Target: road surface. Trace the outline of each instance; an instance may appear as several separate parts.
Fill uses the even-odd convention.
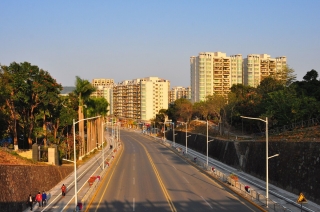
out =
[[[151,137],[147,137],[142,134],[131,131],[122,131],[121,139],[123,143],[122,151],[108,171],[97,190],[91,202],[87,207],[87,211],[93,212],[112,211],[150,211],[154,212],[159,211],[213,211],[217,212],[222,211],[240,211],[244,212],[248,211],[262,211],[255,206],[204,174],[191,164],[165,147],[154,141]]]

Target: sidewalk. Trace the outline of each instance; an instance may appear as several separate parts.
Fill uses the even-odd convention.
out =
[[[34,203],[32,211],[38,211],[36,212],[43,211],[75,211],[76,204],[74,198],[75,191],[74,184],[74,172],[73,172],[59,183],[47,192],[47,205],[44,207],[39,207],[37,203]],[[102,151],[99,152],[92,156],[88,161],[77,167],[77,187],[78,193],[77,197],[79,203],[84,196],[85,196],[90,187],[88,181],[91,176],[97,176],[103,171],[102,166]],[[67,192],[65,197],[62,197],[61,192],[61,187],[64,183],[67,187]],[[109,156],[112,154],[112,150],[107,147],[104,151],[105,156]],[[29,212],[31,208],[27,207],[27,209],[23,212]],[[106,171],[107,166],[105,166]],[[106,161],[107,157],[105,157]]]

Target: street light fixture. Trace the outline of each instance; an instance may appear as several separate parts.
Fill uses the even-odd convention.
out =
[[[262,121],[266,123],[266,207],[268,207],[269,191],[269,184],[268,180],[269,182],[268,175],[268,159],[278,156],[279,156],[279,154],[275,154],[275,155],[269,157],[268,154],[268,117],[266,117],[266,120],[259,118],[255,118],[251,117],[239,116],[242,118],[249,119],[258,120]]]
[[[214,141],[214,139],[210,140],[208,140],[208,120],[206,121],[207,129],[207,159],[206,163],[208,167],[208,143],[212,141]]]
[[[104,125],[110,123],[108,122],[104,122],[106,123],[102,123],[102,147],[103,161],[103,171],[105,167],[104,163],[105,165],[105,157],[104,153],[105,155],[104,148],[104,126],[103,128]]]
[[[187,153],[187,149],[188,151],[187,146],[187,138],[191,136],[192,135],[187,135],[187,122],[185,122],[186,128],[186,155]]]
[[[164,126],[163,130],[164,128],[163,132],[164,131],[163,139],[165,142],[166,137],[165,139],[165,124],[168,123],[172,123],[172,120],[167,120],[169,121],[165,121],[163,122]],[[162,123],[162,122],[161,121],[161,123]]]
[[[175,136],[178,134],[175,134],[174,127],[174,122],[172,122],[173,134],[173,147],[175,147]]]
[[[95,116],[97,117],[92,117],[84,119],[78,120],[76,123],[74,118],[73,120],[73,130],[74,146],[74,162],[73,160],[74,166],[74,183],[75,185],[74,184],[75,190],[75,206],[76,208],[78,204],[77,193],[77,178],[76,161],[76,144],[75,129],[75,125],[80,122],[85,120],[96,119],[94,118],[98,118],[101,116]]]

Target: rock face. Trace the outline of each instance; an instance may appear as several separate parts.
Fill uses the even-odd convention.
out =
[[[49,190],[53,187],[60,182],[71,173],[73,172],[73,166],[58,166],[42,165],[38,163],[33,163],[29,160],[25,160],[19,157],[2,150],[0,150],[0,211],[21,211],[26,208],[26,204],[27,198],[30,193],[34,196],[38,191]]]

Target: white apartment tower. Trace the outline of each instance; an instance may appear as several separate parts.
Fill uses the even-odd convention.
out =
[[[184,98],[190,100],[191,100],[191,89],[190,87],[186,87],[176,86],[177,87],[173,87],[169,92],[169,103],[174,103],[177,99]]]
[[[236,54],[238,55],[232,55],[230,56],[231,62],[231,85],[238,84],[243,84],[243,59],[241,54]]]
[[[113,97],[114,107],[113,114],[118,117],[134,119],[144,121],[148,121],[156,116],[161,109],[168,109],[168,94],[170,86],[170,82],[167,80],[161,79],[157,77],[148,77],[140,79],[127,80],[117,84],[114,88]]]
[[[286,66],[286,57],[284,56],[275,58],[271,58],[270,55],[266,54],[249,54],[244,60],[243,72],[244,74],[244,85],[248,85],[253,87],[257,87],[263,79],[269,76],[275,75],[282,76],[278,74],[280,74]]]
[[[196,57],[194,56],[190,57],[190,62],[191,84],[191,100],[194,104],[194,102],[204,101],[208,95],[216,94],[225,95],[230,92],[231,84],[231,57],[227,57],[225,53],[219,52],[202,52]]]
[[[113,92],[114,80],[112,79],[93,79],[92,82],[93,88],[94,86],[97,90],[91,94],[91,96],[96,97],[102,97],[106,99],[109,104],[108,113],[106,114],[110,115],[113,109]]]

